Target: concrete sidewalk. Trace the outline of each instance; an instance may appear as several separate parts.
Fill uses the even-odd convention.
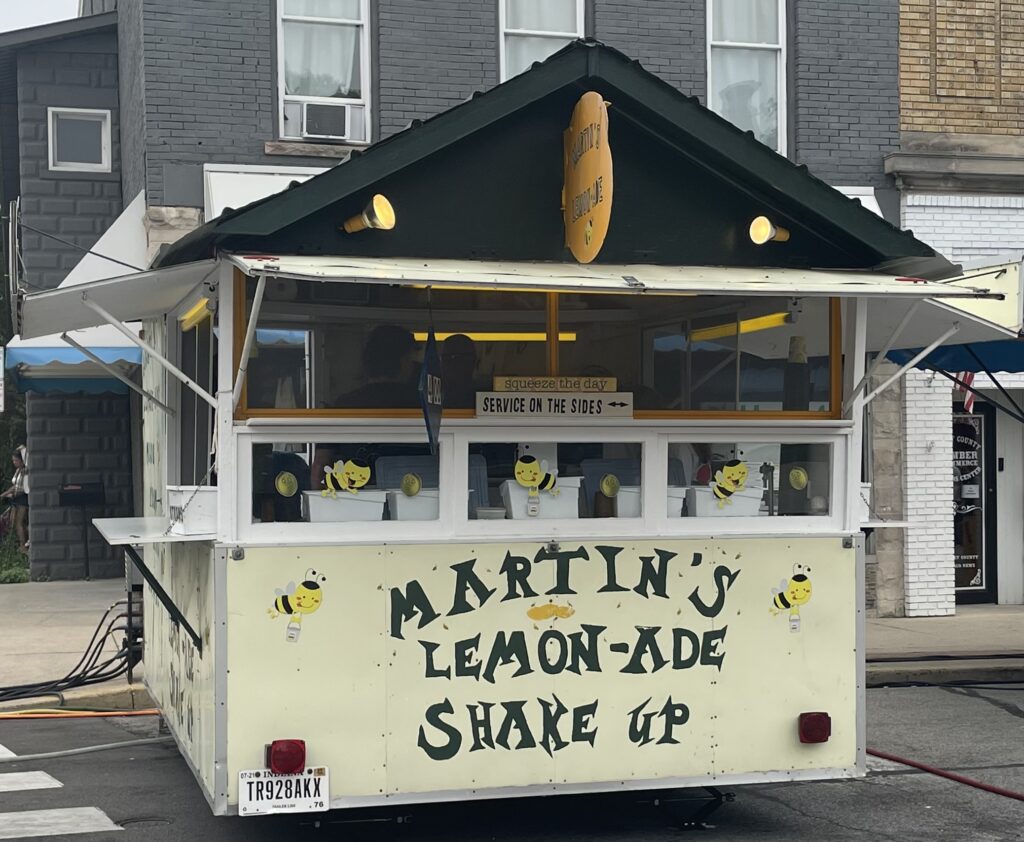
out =
[[[884,683],[1024,680],[1024,605],[963,605],[957,607],[957,615],[948,617],[888,618],[869,618],[867,622],[867,686],[877,686]],[[1020,657],[991,657],[1007,655]]]
[[[870,618],[867,623],[868,686],[911,681],[944,682],[971,680],[1024,680],[1024,658],[985,658],[994,655],[1024,655],[1024,606],[959,606],[956,616],[890,619]],[[76,665],[105,609],[125,595],[123,579],[92,581],[30,583],[0,586],[0,687],[58,679]],[[123,678],[65,693],[66,704],[104,707],[148,707],[151,703],[141,684],[143,665],[136,666],[134,687]],[[7,703],[21,707],[58,702],[53,696],[30,703]],[[121,637],[120,632],[106,650],[112,654]]]
[[[104,613],[113,603],[125,598],[125,584],[123,578],[110,580],[41,582],[0,586],[0,687],[56,680],[61,678],[74,668],[86,650],[93,634]],[[67,705],[131,708],[149,706],[149,699],[141,685],[142,669],[140,664],[135,671],[135,686],[129,686],[126,676],[96,685],[66,691],[63,695]],[[0,708],[55,706],[59,700],[52,695],[29,702],[0,702]],[[104,659],[113,655],[121,644],[124,632],[114,632],[104,648]]]

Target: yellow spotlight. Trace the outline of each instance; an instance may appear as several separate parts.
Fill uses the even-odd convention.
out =
[[[437,341],[443,341],[451,336],[460,335],[465,336],[474,341],[483,342],[544,342],[547,338],[546,333],[540,332],[435,332]],[[558,336],[560,342],[576,342],[576,332],[560,332]],[[414,337],[417,342],[425,342],[428,336],[428,332],[414,332]]]
[[[758,245],[762,245],[770,241],[783,242],[789,241],[790,233],[788,229],[775,226],[766,216],[758,216],[751,223],[749,229],[749,236],[753,243]]]
[[[353,216],[344,222],[343,227],[346,233],[352,234],[367,228],[386,230],[394,229],[396,222],[395,211],[387,198],[380,194],[375,194],[362,213]]]
[[[708,341],[724,338],[733,337],[740,333],[744,334],[784,326],[791,321],[789,312],[780,312],[738,321],[738,327],[736,322],[691,330],[690,337],[693,342]]]
[[[187,311],[179,317],[179,323],[183,332],[188,332],[213,314],[209,298],[203,297]]]

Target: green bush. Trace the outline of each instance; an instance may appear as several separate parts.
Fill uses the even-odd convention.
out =
[[[29,556],[19,550],[17,539],[12,530],[0,542],[0,584],[22,583],[29,581]]]

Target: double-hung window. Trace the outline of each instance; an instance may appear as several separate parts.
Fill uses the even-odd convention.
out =
[[[786,150],[785,135],[785,0],[708,0],[708,99],[711,109],[743,130],[752,131],[758,140],[783,154]]]
[[[279,0],[279,75],[281,136],[288,139],[341,140],[362,143],[370,141],[369,43],[368,38],[369,0]]]
[[[543,60],[570,42],[584,36],[584,0],[500,0],[499,6],[501,30],[501,79],[504,81],[528,69],[535,62]]]

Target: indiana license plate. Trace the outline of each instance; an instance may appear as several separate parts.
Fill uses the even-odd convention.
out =
[[[328,768],[324,767],[310,767],[297,774],[279,775],[265,769],[239,771],[239,815],[244,816],[284,813],[297,813],[329,810],[330,797]]]

